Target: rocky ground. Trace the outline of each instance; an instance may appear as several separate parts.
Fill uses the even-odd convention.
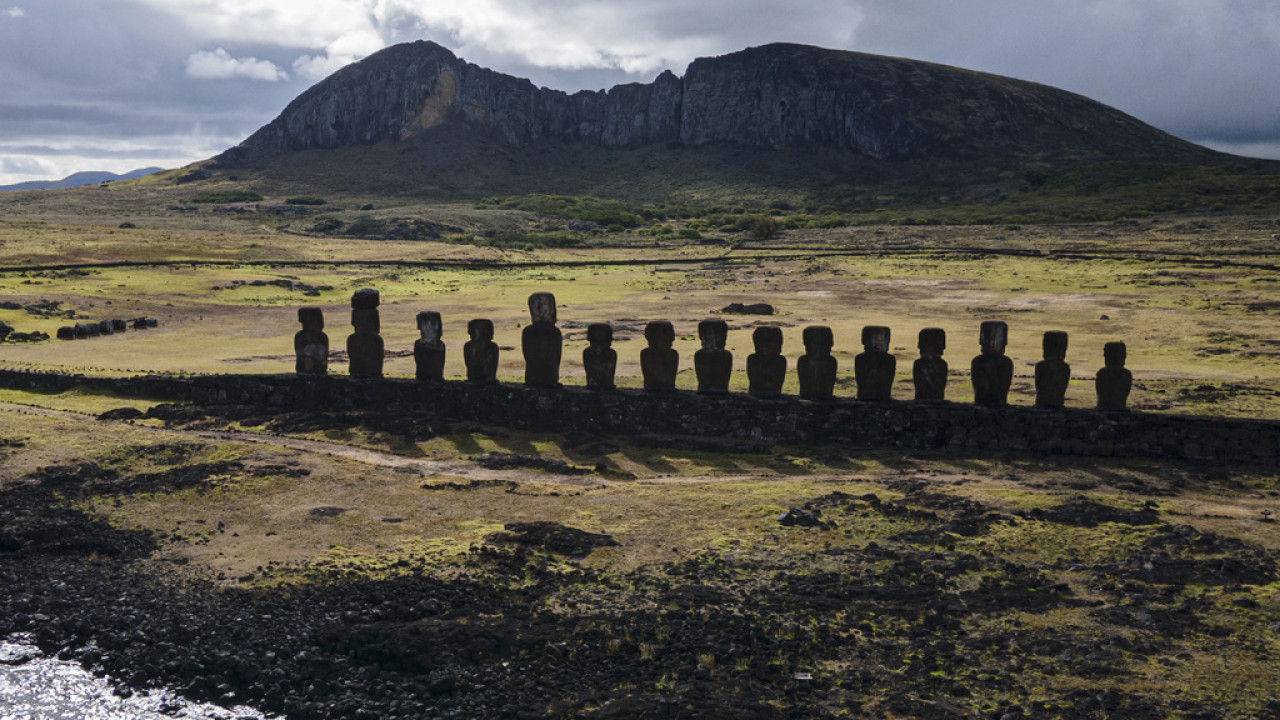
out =
[[[1152,471],[1162,482],[1116,494],[1123,475],[1101,466],[1047,504],[1029,507],[940,482],[933,473],[883,475],[874,492],[825,491],[759,522],[759,539],[680,548],[679,560],[625,569],[590,561],[620,539],[558,522],[514,522],[447,562],[411,557],[382,573],[320,563],[289,574],[264,572],[253,582],[215,582],[172,550],[187,541],[160,533],[114,526],[89,508],[208,486],[225,473],[264,472],[234,461],[195,462],[178,446],[150,472],[133,472],[93,454],[22,473],[0,489],[0,634],[31,632],[43,649],[119,679],[122,689],[169,685],[196,699],[250,705],[293,718],[783,718],[787,717],[1204,718],[1280,717],[1280,583],[1268,516],[1259,520],[1262,536],[1206,530],[1176,516],[1174,498],[1208,489],[1230,496],[1275,497],[1274,488],[1223,484],[1221,468],[1163,467]],[[2,452],[18,457],[25,442],[10,436]],[[461,482],[433,494],[478,492]],[[181,422],[214,425],[218,418],[184,417]],[[137,451],[161,455],[165,446],[149,445]]]

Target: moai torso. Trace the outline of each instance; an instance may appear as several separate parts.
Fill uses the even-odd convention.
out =
[[[865,326],[862,333],[864,352],[855,357],[855,377],[857,385],[857,398],[861,400],[886,401],[891,399],[891,391],[896,369],[896,358],[888,352],[890,336],[890,328],[882,326]]]
[[[298,319],[303,328],[294,335],[294,343],[296,359],[295,371],[301,375],[327,375],[329,340],[327,335],[323,332],[324,322],[321,307],[304,307],[298,309]]]
[[[915,399],[929,401],[944,400],[948,369],[948,365],[942,357],[946,345],[945,331],[940,328],[925,328],[920,331],[918,338],[918,346],[921,356],[913,363],[913,379],[915,387]]]
[[[492,321],[487,319],[474,319],[468,322],[469,341],[464,344],[463,350],[467,381],[476,382],[495,382],[499,359],[499,348],[493,340],[494,328]]]
[[[1013,362],[1003,354],[1007,341],[1007,324],[1001,321],[986,321],[981,324],[980,337],[982,353],[973,359],[971,366],[971,379],[974,391],[974,404],[993,406],[1002,406],[1007,404],[1007,397],[1012,380]]]
[[[613,335],[611,326],[606,323],[592,323],[587,329],[588,347],[583,350],[583,364],[586,377],[586,386],[593,389],[606,390],[614,389],[617,357],[617,353],[611,346]]]
[[[351,321],[354,331],[347,339],[347,349],[349,361],[349,373],[352,377],[363,378],[381,378],[383,374],[384,346],[380,333],[379,305],[380,301],[378,291],[371,289],[362,289],[355,292],[352,298],[352,317]]]
[[[698,332],[703,347],[695,352],[694,359],[695,371],[698,384],[698,393],[727,393],[732,370],[732,353],[725,349],[727,338],[727,323],[720,320],[704,320],[699,323]]]
[[[667,321],[653,321],[646,324],[645,335],[648,345],[641,352],[640,356],[644,390],[656,392],[674,391],[679,362],[679,354],[673,347],[675,336],[672,324]]]
[[[1036,364],[1035,369],[1036,406],[1050,408],[1062,408],[1065,404],[1065,395],[1070,379],[1070,367],[1065,361],[1068,342],[1068,334],[1062,331],[1047,331],[1043,337],[1043,360]]]
[[[837,361],[831,354],[833,343],[833,335],[831,329],[825,326],[808,326],[803,331],[803,342],[807,352],[797,360],[797,373],[799,384],[800,397],[810,399],[828,399],[833,397],[837,368]]]
[[[775,397],[781,395],[786,373],[787,361],[782,354],[783,336],[780,327],[757,327],[753,333],[754,353],[747,357],[747,370],[750,394],[763,397]]]
[[[525,384],[530,386],[545,387],[559,386],[559,369],[562,351],[562,333],[556,326],[556,310],[554,296],[550,293],[533,293],[528,300],[532,322],[522,330],[522,349],[525,361]]]
[[[1127,400],[1132,388],[1132,373],[1125,366],[1128,351],[1124,342],[1108,342],[1104,347],[1104,356],[1105,366],[1097,372],[1095,383],[1098,409],[1116,411],[1127,410]]]
[[[417,314],[417,323],[421,336],[414,344],[414,354],[416,370],[416,378],[421,381],[442,381],[446,355],[446,347],[442,340],[442,320],[439,312],[425,311]]]

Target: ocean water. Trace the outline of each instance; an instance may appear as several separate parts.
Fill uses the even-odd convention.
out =
[[[171,720],[175,718],[221,720],[266,720],[277,716],[264,714],[246,707],[228,709],[214,705],[189,702],[168,691],[160,690],[136,693],[127,698],[116,695],[108,679],[95,677],[73,661],[63,661],[43,655],[25,636],[16,635],[0,642],[0,720]]]

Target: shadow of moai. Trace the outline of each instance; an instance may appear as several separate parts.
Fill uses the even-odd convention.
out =
[[[324,324],[322,309],[318,307],[303,307],[298,309],[298,319],[303,328],[294,335],[294,343],[296,359],[295,370],[299,375],[326,375],[328,366],[329,344],[328,336],[323,332]]]
[[[424,311],[417,314],[417,325],[421,336],[414,344],[414,354],[416,370],[416,378],[420,381],[442,381],[446,357],[446,347],[442,340],[442,321],[440,313],[435,311]]]
[[[495,327],[490,319],[473,319],[468,322],[468,334],[471,339],[464,344],[463,352],[466,369],[466,380],[473,382],[495,383],[499,360],[499,347],[493,340]]]
[[[1013,362],[1003,354],[1007,343],[1007,324],[1002,321],[985,321],[981,324],[980,333],[981,354],[975,357],[971,364],[971,381],[973,386],[975,404],[991,406],[1005,406],[1013,375]]]
[[[1123,411],[1127,410],[1127,402],[1132,386],[1132,372],[1125,367],[1127,356],[1127,348],[1124,342],[1109,342],[1104,345],[1104,367],[1097,372],[1095,382],[1098,410]]]
[[[600,390],[611,390],[615,388],[615,380],[617,353],[611,346],[613,338],[613,331],[611,325],[604,323],[591,323],[587,329],[588,347],[583,350],[583,364],[588,388]]]
[[[772,326],[763,326],[755,329],[753,333],[753,341],[755,352],[747,357],[747,370],[750,394],[759,397],[776,397],[781,395],[787,368],[787,359],[782,355],[783,335],[781,328]]]
[[[559,370],[562,353],[562,333],[556,326],[556,306],[554,294],[538,291],[527,298],[532,322],[522,330],[522,350],[525,362],[525,385],[537,387],[555,387],[559,385]]]
[[[673,347],[675,336],[674,328],[669,321],[651,321],[646,325],[644,334],[647,342],[647,347],[642,349],[640,357],[643,380],[643,387],[646,391],[657,392],[674,391],[679,362],[679,354]]]
[[[732,371],[732,353],[725,348],[728,330],[727,323],[722,320],[705,320],[698,323],[698,333],[702,346],[694,355],[694,363],[699,393],[727,393]]]
[[[1042,339],[1043,359],[1035,365],[1035,387],[1036,391],[1035,406],[1047,408],[1062,408],[1065,404],[1065,395],[1070,379],[1070,366],[1065,361],[1068,344],[1068,334],[1063,331],[1046,331]]]
[[[380,325],[379,310],[380,298],[377,290],[365,288],[357,291],[353,294],[351,302],[352,310],[351,321],[354,331],[347,339],[347,349],[349,361],[349,373],[352,377],[363,378],[379,378],[383,377],[384,345],[383,340],[380,336]]]
[[[838,364],[836,359],[830,354],[833,347],[833,332],[828,326],[809,326],[803,329],[802,338],[806,353],[798,359],[796,368],[799,384],[800,397],[808,399],[829,399],[833,397]]]
[[[862,343],[865,351],[855,357],[855,378],[857,386],[857,399],[869,401],[887,401],[891,399],[892,385],[896,370],[896,358],[888,352],[890,337],[890,328],[883,326],[865,326],[862,331]]]
[[[940,328],[924,328],[918,334],[918,347],[921,356],[913,363],[913,380],[915,388],[915,399],[923,401],[944,401],[948,370],[948,365],[942,357],[946,346],[946,332]]]

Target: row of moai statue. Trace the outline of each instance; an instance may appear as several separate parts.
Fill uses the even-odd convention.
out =
[[[528,300],[532,322],[522,330],[522,350],[525,362],[525,385],[539,387],[558,387],[564,337],[556,324],[556,302],[552,293],[534,293]],[[1006,406],[1014,371],[1012,360],[1004,354],[1009,330],[1003,321],[983,321],[979,335],[981,352],[970,365],[975,404],[991,406]],[[352,334],[346,339],[350,375],[356,378],[380,378],[383,373],[384,347],[380,332],[378,291],[362,288],[352,296]],[[896,372],[896,357],[889,353],[890,329],[884,326],[866,326],[861,333],[864,351],[854,358],[854,371],[858,400],[889,401]],[[825,326],[808,326],[802,335],[805,352],[795,363],[800,397],[819,400],[833,398],[837,371],[832,330]],[[734,356],[726,347],[728,325],[722,320],[704,320],[697,325],[702,347],[693,356],[698,393],[728,393]],[[780,397],[787,370],[787,358],[782,354],[783,334],[779,327],[761,326],[753,330],[754,353],[747,358],[748,393],[761,397]],[[669,321],[652,321],[644,328],[647,345],[639,355],[645,391],[674,392],[679,363],[674,326]],[[1071,369],[1066,360],[1068,333],[1052,330],[1043,335],[1043,359],[1035,365],[1036,406],[1063,408]],[[945,330],[925,327],[918,335],[919,358],[914,362],[912,375],[916,401],[944,401],[949,368],[942,356],[946,347]],[[329,347],[321,308],[303,307],[297,313],[303,329],[295,335],[296,371],[304,376],[327,374]],[[1104,345],[1104,366],[1096,374],[1097,407],[1104,410],[1125,410],[1132,383],[1132,373],[1125,368],[1126,346],[1120,341]],[[612,347],[613,328],[607,323],[591,323],[587,329],[588,346],[582,353],[587,388],[613,390],[618,355]],[[491,319],[472,319],[468,324],[469,341],[462,348],[468,382],[496,382],[499,354]],[[425,381],[442,381],[446,354],[440,313],[428,311],[416,315],[421,337],[413,344],[417,379]]]

